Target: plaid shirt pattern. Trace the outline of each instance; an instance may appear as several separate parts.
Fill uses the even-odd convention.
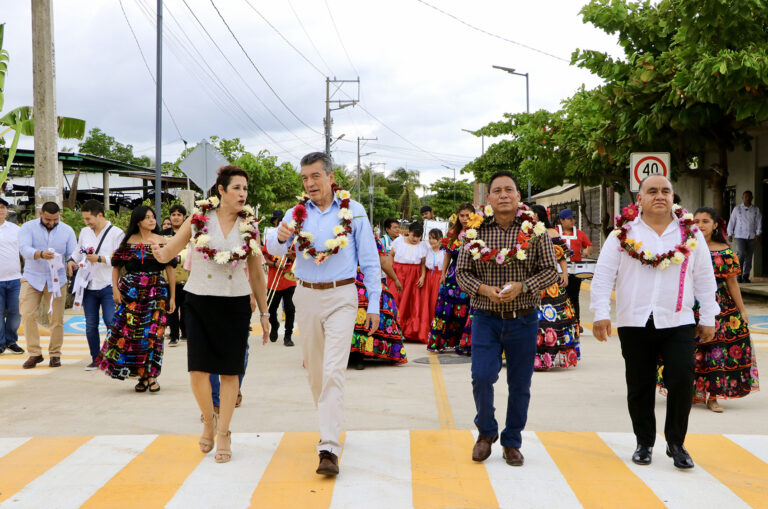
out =
[[[458,283],[463,290],[471,295],[471,307],[480,310],[499,312],[537,307],[540,302],[541,291],[549,287],[559,279],[555,268],[557,261],[550,235],[544,234],[531,239],[526,259],[522,261],[517,261],[501,266],[494,261],[485,262],[473,260],[469,251],[462,249],[458,258],[456,273]],[[484,241],[489,249],[513,248],[521,228],[522,219],[517,217],[505,231],[495,220],[483,224],[478,228],[478,238]],[[522,293],[511,302],[499,304],[493,302],[487,297],[477,293],[481,284],[503,288],[506,283],[512,281],[526,282],[528,293]]]

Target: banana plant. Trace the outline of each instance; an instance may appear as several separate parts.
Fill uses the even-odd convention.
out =
[[[0,189],[6,180],[15,156],[21,135],[34,137],[34,129],[33,108],[29,106],[22,106],[9,111],[0,116],[0,138],[13,130],[13,138],[9,147],[5,166],[0,173]],[[84,137],[86,124],[84,120],[66,117],[57,117],[57,129],[58,137],[66,139],[80,139]],[[7,50],[3,49],[3,37],[5,24],[0,24],[0,112],[2,112],[4,101],[3,93],[9,58]]]

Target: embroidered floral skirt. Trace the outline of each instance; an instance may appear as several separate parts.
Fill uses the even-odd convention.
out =
[[[456,349],[458,353],[470,354],[471,345],[470,296],[460,288],[455,278],[455,263],[449,267],[444,284],[439,289],[434,319],[433,319],[429,336],[428,350],[440,352],[450,348]]]
[[[111,377],[122,380],[131,377],[157,377],[161,371],[163,351],[163,340],[166,324],[166,311],[170,296],[169,287],[163,274],[156,272],[139,272],[127,274],[119,279],[118,286],[122,301],[116,308],[113,324],[110,329],[96,361],[98,367]]]
[[[542,293],[541,302],[538,309],[539,327],[537,335],[537,349],[534,361],[534,370],[543,371],[555,367],[566,368],[576,366],[580,356],[579,329],[572,304],[568,298],[565,288],[556,283]]]
[[[407,358],[403,343],[403,337],[397,319],[397,307],[393,296],[389,291],[386,285],[382,285],[382,292],[380,302],[380,320],[378,329],[373,335],[369,337],[365,324],[369,302],[366,289],[363,282],[363,275],[358,271],[355,284],[358,292],[358,312],[352,340],[351,352],[361,352],[366,357],[387,359],[395,363],[407,363]]]

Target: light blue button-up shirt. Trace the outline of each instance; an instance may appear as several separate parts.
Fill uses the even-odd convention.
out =
[[[48,261],[42,258],[34,259],[34,252],[39,251],[44,251],[50,248],[62,255],[62,261],[65,267],[67,261],[77,248],[77,241],[74,231],[70,226],[60,222],[49,232],[39,218],[23,223],[18,233],[19,250],[25,260],[25,265],[23,273],[23,277],[35,290],[42,291],[47,284],[50,291],[54,286],[51,276]],[[63,267],[57,274],[58,283],[60,287],[66,284],[66,271]]]
[[[350,200],[350,209],[354,216],[349,246],[340,250],[317,266],[312,258],[305,259],[300,252],[296,255],[295,276],[301,280],[313,283],[330,282],[356,277],[356,272],[358,265],[363,275],[369,301],[367,312],[378,315],[381,292],[381,268],[378,251],[373,233],[364,208],[360,203]],[[341,210],[341,200],[335,195],[334,200],[325,211],[321,211],[311,200],[306,204],[307,215],[302,229],[315,235],[314,245],[318,251],[325,250],[324,242],[335,237],[333,229],[341,223],[337,213]],[[267,249],[273,256],[284,256],[293,243],[294,235],[282,244],[277,238],[277,228],[267,236]],[[293,219],[293,208],[286,212],[283,221],[287,224]]]

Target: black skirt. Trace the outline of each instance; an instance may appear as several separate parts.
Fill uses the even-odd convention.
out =
[[[251,313],[249,295],[236,297],[199,295],[187,292],[184,305],[184,317],[187,333],[188,371],[198,371],[226,375],[239,375],[245,372],[245,356],[249,332]]]

